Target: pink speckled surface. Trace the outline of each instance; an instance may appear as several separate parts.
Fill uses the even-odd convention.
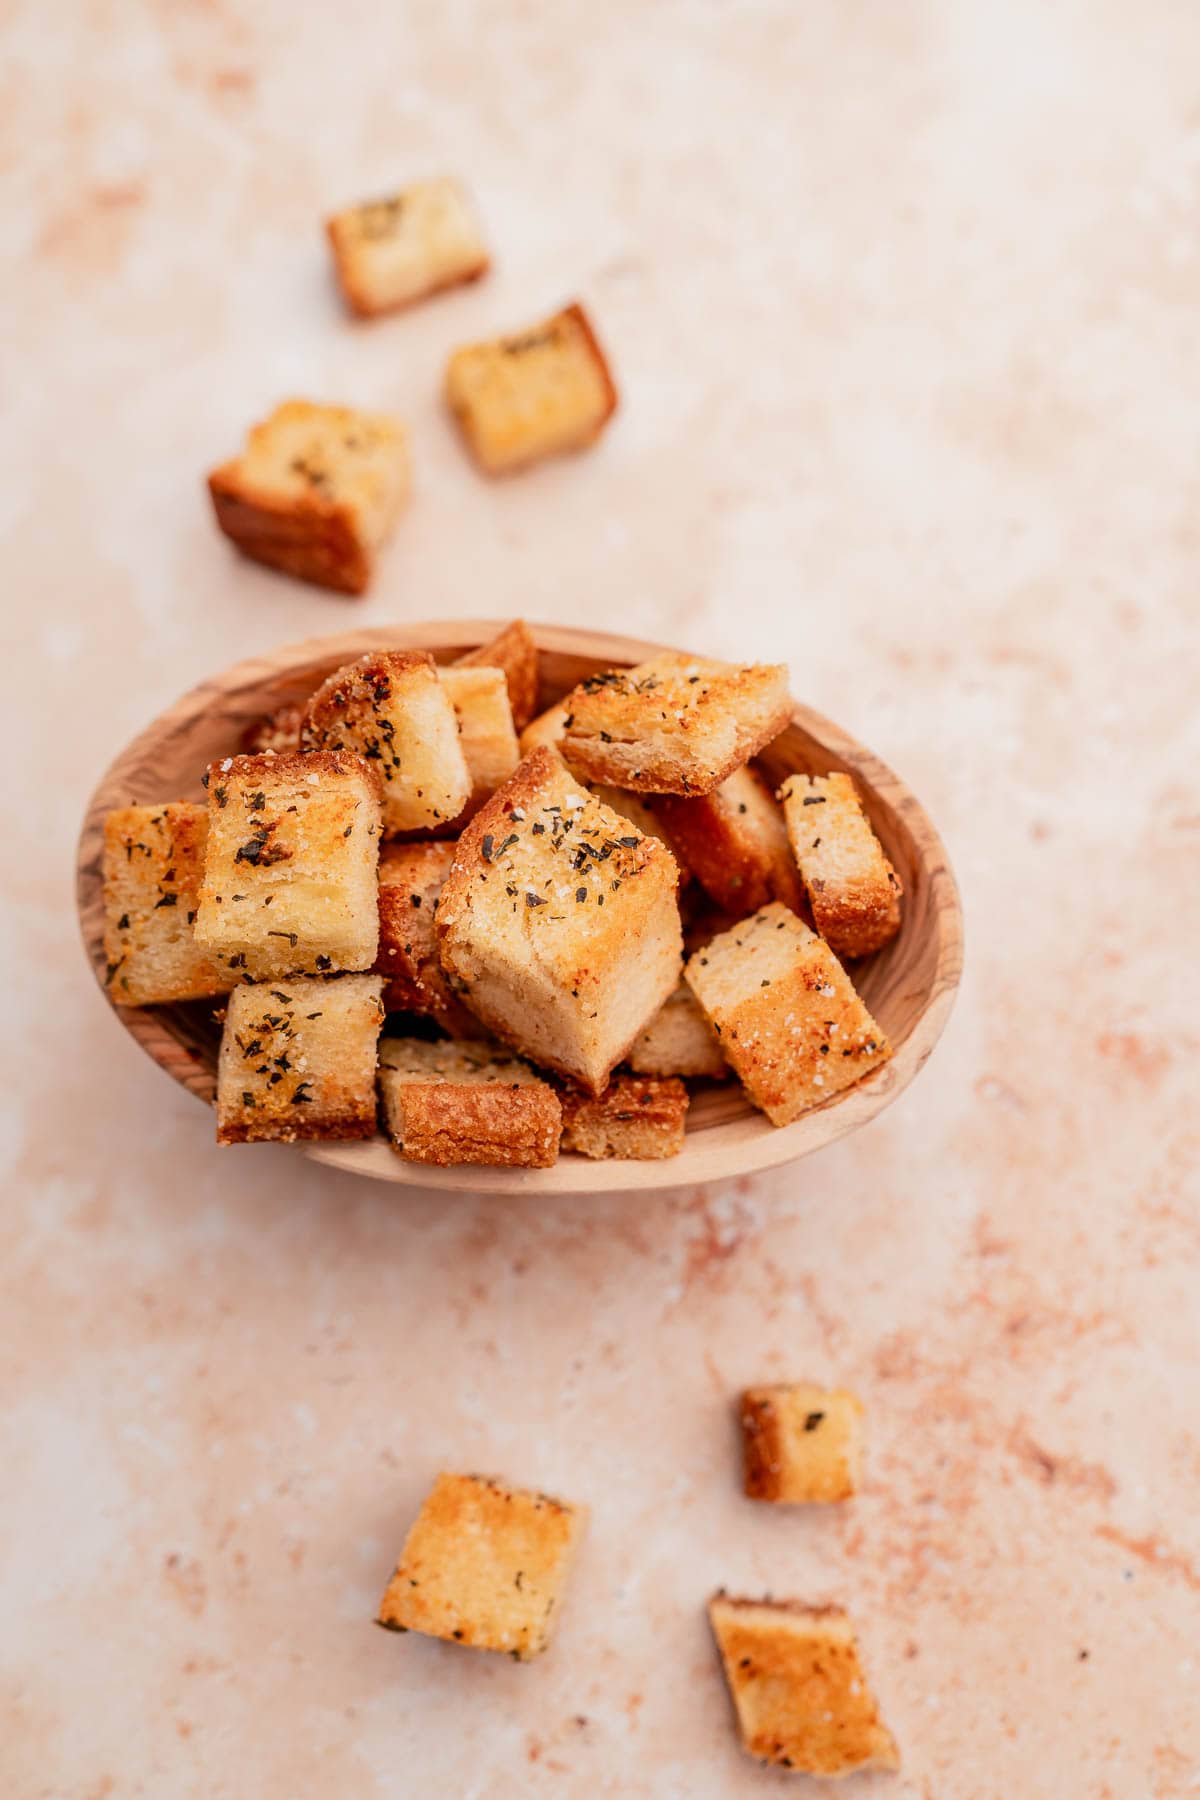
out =
[[[702,1614],[714,1586],[846,1601],[905,1768],[845,1785],[847,1800],[1178,1800],[1200,1788],[1195,1011],[1184,991],[1198,888],[1196,380],[1200,377],[1200,12],[1162,0],[762,4],[369,5],[91,4],[4,6],[0,176],[10,257],[3,292],[4,765],[9,775],[0,1339],[0,1790],[7,1800],[117,1796],[746,1796],[812,1788],[739,1757]],[[362,1186],[279,1150],[216,1154],[209,1117],[147,1062],[105,1013],[77,944],[70,889],[76,822],[95,775],[136,728],[202,674],[245,654],[352,622],[492,610],[673,638],[707,651],[789,658],[798,693],[867,741],[914,784],[949,843],[967,906],[968,976],[945,1042],[915,1086],[871,1128],[790,1171],[701,1193],[529,1203]],[[210,527],[199,476],[287,391],[399,409],[413,428],[417,493],[368,601],[355,608],[237,563]],[[556,1645],[529,1668],[375,1631],[368,1622],[409,1519],[439,1466],[487,1467],[591,1504],[594,1518]],[[457,341],[531,319],[576,292],[592,304],[626,403],[598,452],[497,487],[475,477],[436,404],[441,361]],[[374,327],[348,324],[330,291],[317,220],[335,205],[442,168],[473,181],[498,255],[488,282]],[[869,1486],[850,1508],[781,1514],[739,1498],[730,1399],[741,1382],[796,1373],[854,1386],[870,1409]]]

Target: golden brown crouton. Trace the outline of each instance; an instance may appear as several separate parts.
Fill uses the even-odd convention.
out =
[[[861,1481],[863,1406],[856,1396],[846,1390],[826,1391],[805,1382],[751,1387],[741,1397],[740,1416],[743,1435],[744,1489],[750,1498],[781,1503],[824,1503],[844,1500],[857,1492]]]
[[[736,1599],[720,1593],[710,1602],[709,1617],[736,1712],[743,1748],[762,1761],[818,1776],[840,1776],[865,1768],[897,1769],[900,1763],[897,1748],[868,1686],[849,1619],[842,1608],[781,1601]]]
[[[552,455],[582,449],[595,441],[617,406],[617,394],[603,354],[582,307],[576,304],[522,333],[456,350],[448,366],[444,391],[479,467],[491,474],[509,473]]]
[[[642,835],[656,839],[671,847],[666,830],[642,797],[631,792],[603,784],[598,784],[591,789],[596,799],[635,826]],[[683,874],[683,863],[679,855],[673,850],[677,864]]]
[[[784,1125],[861,1079],[890,1057],[890,1047],[827,945],[781,904],[771,903],[691,956],[684,975],[720,1038],[722,1049],[745,1086],[749,1097],[777,1125]]]
[[[380,976],[365,974],[326,978],[288,977],[279,983],[241,984],[228,1001],[219,1060],[217,1095],[218,1143],[312,1139],[358,1139],[373,1136],[376,1124],[375,1077],[377,1039],[384,1019]]]
[[[205,779],[210,803],[204,873],[195,920],[196,941],[215,958],[252,978],[268,979],[287,974],[372,969],[378,949],[377,861],[381,826],[380,786],[367,761],[347,750],[301,754],[228,757],[209,766]]]
[[[789,837],[809,898],[817,929],[839,957],[862,957],[884,946],[900,929],[902,885],[868,822],[852,777],[840,772],[822,777],[792,775],[781,790]]]
[[[478,279],[489,267],[489,257],[473,207],[459,182],[443,178],[415,183],[386,198],[352,207],[332,216],[326,224],[339,282],[350,307],[360,316],[371,317],[411,303],[449,287]]]
[[[301,704],[289,703],[254,721],[243,731],[240,742],[241,752],[252,755],[263,754],[267,752],[286,753],[299,750],[303,710]]]
[[[212,471],[208,483],[219,527],[246,556],[300,578],[344,593],[359,594],[369,585],[374,560],[409,492],[408,445],[402,426],[391,417],[293,399],[250,430],[245,452]]]
[[[588,678],[567,697],[561,754],[584,779],[647,793],[690,795],[709,794],[783,729],[792,712],[783,665],[733,665],[666,652],[633,669],[607,671]]]
[[[564,700],[547,709],[529,722],[520,732],[519,746],[522,757],[528,756],[535,748],[546,747],[561,754],[561,742],[570,710],[568,703]]]
[[[515,620],[490,640],[457,658],[454,667],[475,666],[496,667],[503,670],[506,678],[514,726],[518,732],[523,730],[536,711],[540,681],[538,650],[530,629],[523,620]]]
[[[561,1608],[568,1574],[587,1521],[587,1508],[563,1503],[540,1493],[513,1488],[491,1477],[440,1473],[407,1538],[399,1562],[381,1602],[379,1624],[396,1631],[412,1630],[472,1647],[502,1652],[528,1662],[546,1649]]]
[[[472,786],[453,704],[431,657],[423,652],[383,651],[368,654],[331,674],[307,702],[302,730],[303,749],[352,750],[370,761],[382,782],[384,831],[388,835],[453,821],[467,804]]]
[[[415,1039],[388,1038],[380,1048],[379,1082],[386,1122],[394,1147],[407,1160],[439,1165],[472,1164],[492,1166],[550,1167],[558,1156],[563,1114],[557,1093],[525,1063],[486,1042],[430,1043]]]
[[[691,798],[663,795],[653,801],[653,812],[666,839],[680,862],[691,870],[715,902],[735,918],[746,916],[771,900],[778,900],[797,912],[803,907],[803,895],[782,812],[766,783],[756,769],[744,765],[707,795]]]
[[[477,1019],[464,1008],[453,993],[442,970],[436,946],[435,921],[438,898],[455,853],[455,844],[448,842],[383,846],[379,867],[379,950],[375,968],[384,978],[383,1000],[387,1012],[405,1012],[430,1017],[453,1036],[480,1037],[483,1030]]]
[[[109,813],[105,819],[103,865],[105,924],[106,985],[115,1004],[134,1006],[190,1000],[226,993],[237,981],[236,974],[197,945],[193,929],[203,871],[208,818],[204,806],[182,802],[121,808]]]
[[[659,1076],[725,1078],[731,1073],[715,1032],[687,984],[682,981],[634,1042],[627,1059],[631,1068],[638,1073]]]
[[[689,1099],[682,1080],[617,1074],[599,1098],[568,1090],[563,1096],[563,1148],[593,1159],[652,1160],[675,1156],[682,1150]]]
[[[453,706],[458,725],[461,747],[471,781],[471,794],[464,812],[460,816],[464,821],[514,772],[520,757],[505,677],[500,668],[451,666],[439,670],[439,679]]]
[[[602,1091],[610,1071],[676,984],[681,961],[676,866],[670,853],[588,795],[552,752],[542,747],[526,759],[466,828],[441,895],[436,925],[442,964],[462,998],[490,1029],[540,1064],[566,1075],[594,1094]]]

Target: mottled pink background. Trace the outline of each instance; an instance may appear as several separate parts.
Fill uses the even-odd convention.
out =
[[[0,1473],[0,1788],[5,1798],[634,1795],[696,1800],[785,1790],[737,1752],[701,1609],[714,1586],[846,1601],[905,1767],[842,1792],[909,1800],[1176,1800],[1200,1788],[1200,1556],[1194,1002],[1184,992],[1196,936],[1200,11],[1165,0],[927,0],[395,5],[68,4],[3,6],[0,166],[8,256],[3,293],[4,763],[7,779]],[[519,612],[791,662],[796,692],[871,744],[916,787],[945,835],[964,890],[969,970],[946,1040],[918,1082],[875,1125],[807,1162],[755,1181],[639,1199],[488,1200],[355,1183],[279,1149],[216,1153],[210,1120],[115,1028],[82,960],[70,895],[76,827],[93,779],[137,727],[207,671],[281,642],[374,620]],[[209,522],[200,477],[277,398],[293,392],[399,410],[413,429],[417,492],[368,601],[354,607],[236,562]],[[438,1467],[483,1467],[591,1504],[594,1520],[556,1645],[530,1668],[375,1631],[369,1620],[409,1519]],[[625,400],[599,451],[499,486],[474,475],[438,406],[442,360],[464,338],[525,323],[575,294],[592,306]],[[445,169],[474,183],[497,254],[488,282],[376,326],[347,323],[330,288],[318,220],[336,205]],[[739,1498],[730,1399],[741,1382],[793,1373],[855,1386],[870,1409],[869,1486],[849,1508],[779,1514]]]

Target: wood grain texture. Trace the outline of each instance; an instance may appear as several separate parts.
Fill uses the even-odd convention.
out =
[[[694,1092],[684,1152],[668,1162],[593,1162],[567,1155],[548,1170],[437,1168],[405,1163],[383,1141],[309,1146],[302,1153],[342,1169],[407,1185],[478,1191],[605,1192],[689,1185],[788,1163],[852,1131],[879,1113],[908,1085],[928,1058],[949,1017],[962,967],[962,920],[956,884],[939,836],[915,797],[872,753],[820,715],[797,705],[791,725],[758,760],[776,784],[789,772],[850,771],[860,787],[866,811],[906,889],[900,934],[880,952],[849,969],[856,986],[891,1040],[895,1055],[878,1072],[784,1129],[773,1128],[731,1082],[699,1088]],[[98,983],[104,988],[102,834],[105,813],[124,804],[203,798],[200,777],[207,762],[237,751],[243,730],[263,714],[306,697],[332,670],[370,648],[423,648],[445,663],[493,636],[503,620],[378,626],[294,645],[225,670],[186,694],[135,739],[105,773],[89,803],[77,851],[77,898],[83,940]],[[213,1102],[219,1031],[212,1002],[152,1008],[113,1007],[114,1014],[163,1070],[206,1103]],[[540,709],[552,704],[589,673],[642,661],[662,646],[606,634],[533,626],[541,663]]]

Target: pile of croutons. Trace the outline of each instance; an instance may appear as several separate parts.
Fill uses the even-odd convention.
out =
[[[241,749],[206,770],[207,807],[183,801],[121,808],[106,818],[104,864],[108,990],[116,1004],[142,1006],[226,996],[216,1092],[219,1142],[371,1137],[379,1112],[396,1151],[412,1161],[549,1167],[563,1149],[590,1157],[661,1158],[681,1150],[691,1082],[739,1077],[750,1100],[781,1127],[877,1070],[890,1050],[841,963],[879,949],[899,930],[901,889],[846,774],[792,775],[777,800],[751,760],[785,728],[792,710],[783,666],[736,666],[670,652],[634,668],[596,673],[538,718],[539,658],[529,629],[518,621],[453,665],[439,667],[427,653],[381,650],[335,671],[306,700],[252,726]]]

